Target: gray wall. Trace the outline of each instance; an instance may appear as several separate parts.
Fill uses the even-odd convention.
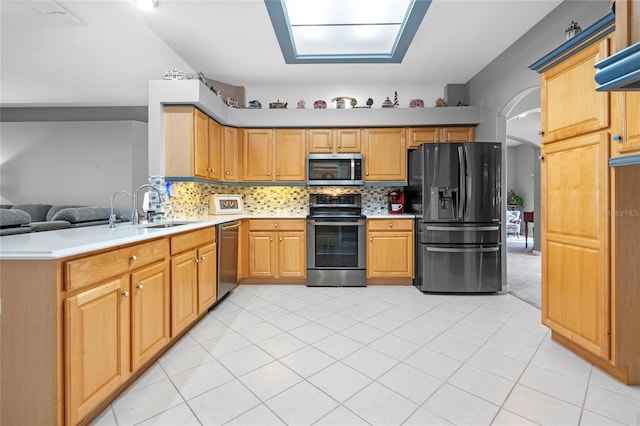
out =
[[[539,87],[539,75],[527,67],[565,42],[565,30],[573,19],[584,29],[610,13],[611,2],[594,0],[582,1],[565,0],[553,11],[468,82],[469,88],[470,104],[484,107],[482,111],[481,123],[477,129],[477,140],[504,140],[505,136],[496,134],[496,117],[510,100],[525,89],[532,87]]]
[[[0,204],[32,203],[67,204],[76,204],[109,206],[111,192],[124,189],[130,192],[141,184],[147,182],[147,123],[129,120],[125,121],[88,121],[32,122],[0,122]],[[116,197],[116,208],[127,212],[131,211],[131,201],[123,194]]]

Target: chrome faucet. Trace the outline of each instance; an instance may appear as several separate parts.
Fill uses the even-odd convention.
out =
[[[113,205],[115,196],[119,193],[123,193],[127,195],[128,197],[132,199],[132,196],[128,191],[122,190],[118,191],[116,191],[112,193],[111,198],[110,207],[109,226],[111,228],[115,228],[116,226],[116,220],[117,220],[116,216],[114,212],[114,207]]]
[[[137,200],[139,191],[144,188],[154,189],[159,195],[161,201],[164,201],[164,197],[158,188],[150,184],[144,184],[139,187],[136,190],[133,194],[133,205],[132,220],[132,224],[137,225],[140,223],[139,218],[138,204]]]

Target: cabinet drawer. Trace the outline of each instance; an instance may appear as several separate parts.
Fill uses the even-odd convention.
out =
[[[300,220],[292,219],[253,219],[249,221],[249,231],[278,231],[282,230],[293,231],[304,231],[306,227],[306,223],[305,220],[299,219]]]
[[[69,261],[65,263],[66,285],[66,290],[70,290],[77,289],[90,284],[96,283],[102,280],[151,263],[164,258],[168,255],[169,249],[169,244],[167,239],[160,239],[149,242],[130,246],[103,253],[85,257],[80,259]]]
[[[204,229],[180,234],[171,237],[171,255],[193,248],[209,243],[215,242],[215,227],[210,227]]]
[[[368,230],[377,230],[381,231],[383,230],[406,231],[413,231],[413,219],[369,219],[367,222]]]

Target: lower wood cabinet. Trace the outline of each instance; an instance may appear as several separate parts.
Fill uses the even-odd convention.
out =
[[[216,301],[216,261],[215,228],[213,227],[180,234],[171,238],[171,334],[173,338],[189,326]]]
[[[251,282],[303,282],[306,278],[306,222],[302,219],[253,219],[249,221],[248,234],[248,277]]]
[[[609,220],[605,211],[609,203],[608,133],[600,132],[576,137],[543,145],[541,169],[542,281],[542,322],[553,330],[556,335],[560,335],[599,357],[608,359],[610,352],[609,330],[611,326],[610,297]]]
[[[366,258],[367,280],[371,283],[379,282],[388,284],[393,283],[410,284],[414,275],[414,236],[413,231],[414,219],[367,219],[367,251]]]
[[[0,425],[69,425],[84,424],[124,387],[128,385],[178,337],[203,316],[216,300],[216,257],[215,226],[63,259],[45,260],[1,260],[0,265],[0,292],[3,304],[0,326],[2,331],[0,389]]]
[[[131,375],[130,358],[130,304],[130,280],[128,276],[122,276],[65,300],[65,350],[66,354],[65,379],[67,389],[66,416],[69,424],[75,424],[97,406],[123,383]]]
[[[65,300],[65,336],[66,418],[68,424],[76,424],[101,403],[135,371],[160,351],[169,341],[169,271],[168,262],[164,261],[132,272],[110,280],[98,286],[82,292]]]

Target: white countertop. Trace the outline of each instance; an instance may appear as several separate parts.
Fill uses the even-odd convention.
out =
[[[123,245],[140,242],[151,239],[219,224],[248,217],[244,215],[210,215],[208,216],[192,217],[174,221],[178,222],[187,221],[192,222],[184,225],[166,228],[151,228],[147,227],[172,222],[172,221],[134,225],[129,222],[118,223],[115,228],[111,228],[107,225],[103,225],[11,235],[0,237],[0,260],[52,260]]]
[[[415,214],[406,214],[408,213],[398,214],[381,213],[379,214],[368,214],[365,216],[369,219],[411,219],[415,218]]]
[[[271,218],[294,219],[305,219],[307,215],[292,215],[242,214],[240,215],[212,215],[183,218],[174,222],[190,222],[183,225],[165,228],[152,228],[148,227],[173,221],[166,221],[136,225],[126,222],[117,224],[115,228],[110,228],[106,225],[91,226],[4,236],[0,238],[0,260],[53,260],[90,252],[143,241],[220,224],[236,220],[250,218],[258,219]],[[412,214],[373,214],[366,217],[374,219],[391,219],[414,218]]]

